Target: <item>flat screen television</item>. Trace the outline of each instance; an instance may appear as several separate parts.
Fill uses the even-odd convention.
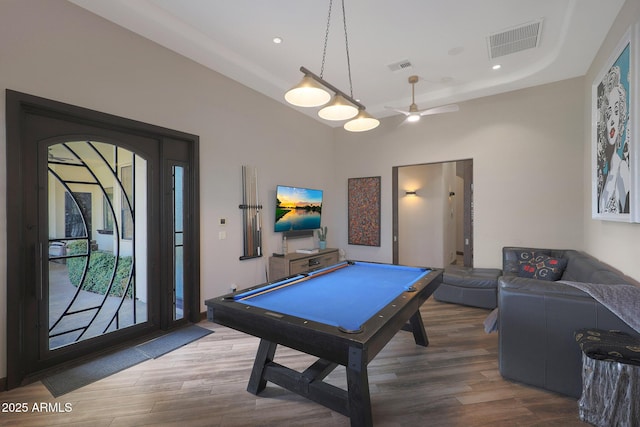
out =
[[[278,185],[276,191],[275,232],[281,232],[305,230],[312,230],[320,228],[322,207],[323,191],[314,189]]]

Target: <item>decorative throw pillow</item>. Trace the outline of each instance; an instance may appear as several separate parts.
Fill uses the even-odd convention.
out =
[[[555,281],[561,278],[567,264],[567,259],[556,258],[541,254],[532,254],[532,256],[527,259],[520,259],[519,270],[518,276],[550,281]]]
[[[534,257],[541,255],[549,255],[549,253],[545,251],[541,251],[521,250],[516,250],[515,253],[517,258],[518,264],[531,261]]]
[[[509,273],[519,275],[520,273],[520,265],[525,262],[527,263],[531,261],[535,257],[539,255],[551,255],[547,252],[538,250],[535,251],[531,250],[514,250],[515,260],[511,261],[506,268]]]

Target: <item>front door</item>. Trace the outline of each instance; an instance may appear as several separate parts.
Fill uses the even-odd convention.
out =
[[[49,303],[40,310],[41,324],[48,325],[47,346],[43,347],[43,356],[59,348],[134,326],[146,324],[150,317],[148,311],[153,308],[149,300],[147,247],[150,236],[147,218],[148,207],[148,160],[132,151],[111,143],[83,140],[46,144],[46,171],[39,170],[40,188],[47,188],[39,194],[47,213],[41,211],[39,247],[47,248],[42,255],[42,300]]]
[[[197,215],[197,137],[7,90],[7,215],[8,255],[7,320],[8,367],[7,384],[9,388],[17,386],[30,376],[63,363],[117,346],[128,340],[135,340],[200,318],[198,271],[199,267]]]

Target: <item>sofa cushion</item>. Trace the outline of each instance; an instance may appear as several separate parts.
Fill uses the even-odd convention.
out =
[[[538,296],[543,299],[548,297],[553,298],[567,297],[572,300],[583,300],[587,301],[594,300],[586,292],[562,282],[563,281],[549,282],[536,279],[513,276],[504,276],[499,278],[499,293],[515,293],[519,295],[527,295]]]
[[[585,253],[579,252],[567,254],[568,265],[562,278],[563,280],[579,282],[613,284],[629,283],[629,279],[619,272],[597,259]]]
[[[566,259],[551,257],[547,255],[531,252],[529,256],[523,256],[520,260],[518,276],[550,281],[555,281],[560,279],[566,267],[567,263]]]
[[[501,269],[483,268],[474,268],[458,266],[449,266],[445,268],[442,281],[446,284],[467,288],[497,288],[498,277],[502,274]]]

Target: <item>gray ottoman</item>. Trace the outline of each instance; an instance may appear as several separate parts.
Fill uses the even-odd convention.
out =
[[[582,357],[583,365],[582,369],[583,389],[581,398],[578,402],[580,419],[594,426],[603,427],[613,426],[620,427],[636,427],[640,425],[640,339],[619,331],[611,331],[587,328],[575,331],[575,338],[583,353]]]
[[[450,266],[445,268],[443,276],[443,281],[434,294],[434,298],[439,301],[448,302],[489,309],[494,309],[497,305],[497,285],[498,277],[502,275],[502,270],[498,269],[482,268],[476,268],[456,266]]]

